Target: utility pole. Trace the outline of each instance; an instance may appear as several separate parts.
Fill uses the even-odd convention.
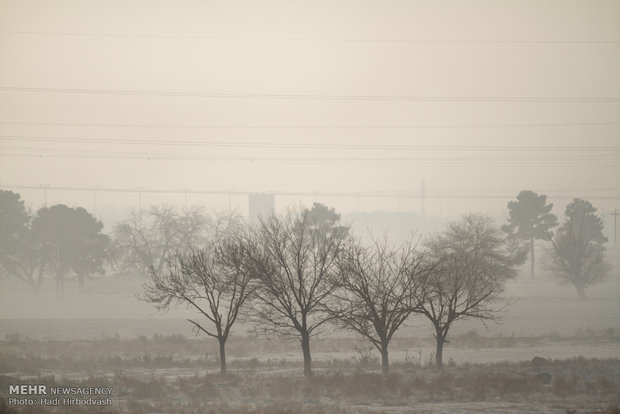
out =
[[[142,210],[141,195],[141,193],[144,188],[145,187],[137,187],[134,189],[138,192],[138,196],[139,210],[140,211]]]
[[[92,186],[90,187],[93,191],[93,217],[97,218],[96,213],[96,191],[99,186]]]
[[[425,202],[426,190],[425,181],[423,177],[421,184],[421,190],[420,194],[421,200],[421,212],[423,219],[425,216]]]
[[[617,210],[618,209],[614,208],[614,212],[610,214],[613,216],[614,216],[614,247],[617,247],[617,217],[618,215]]]
[[[42,183],[41,187],[43,188],[44,196],[44,207],[47,208],[47,196],[46,191],[49,186],[49,184],[48,184],[43,185]]]
[[[189,190],[189,188],[183,188],[182,190],[184,193],[184,202],[185,210],[187,210],[187,194]]]

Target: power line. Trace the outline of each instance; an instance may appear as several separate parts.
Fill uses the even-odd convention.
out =
[[[46,36],[75,37],[119,38],[156,39],[198,40],[217,41],[244,41],[267,42],[306,42],[329,43],[382,43],[405,44],[616,44],[620,41],[608,39],[534,39],[530,40],[522,39],[491,39],[409,39],[387,38],[346,38],[324,37],[269,37],[247,36],[225,36],[203,35],[161,34],[114,33],[78,32],[25,31],[13,30],[2,30],[0,34],[5,35],[23,35]]]
[[[299,196],[346,197],[351,198],[355,197],[368,198],[408,198],[417,199],[423,196],[419,192],[397,191],[285,191],[269,191],[269,193],[279,196]],[[137,188],[103,187],[97,186],[97,192],[126,193],[169,194],[185,195],[183,194],[200,195],[247,195],[257,192],[242,190],[202,190],[180,189],[151,188],[141,187]],[[437,199],[514,199],[514,193],[496,194],[469,194],[447,193],[425,193],[423,197]],[[49,185],[41,186],[19,185],[3,185],[2,188],[24,190],[67,191],[92,192],[94,187],[66,186],[55,186]],[[616,196],[602,195],[591,195],[590,198],[615,200],[620,199],[620,193]],[[575,195],[557,194],[552,198],[565,199],[573,199]],[[585,191],[575,189],[574,193],[582,193]],[[606,189],[603,191],[618,191],[618,189]]]
[[[33,142],[104,144],[151,145],[174,146],[205,146],[235,148],[292,149],[356,150],[414,150],[418,151],[501,152],[598,152],[606,153],[613,152],[620,152],[620,146],[534,146],[512,145],[499,146],[495,145],[422,145],[388,144],[341,144],[333,143],[327,144],[311,143],[265,142],[238,141],[234,142],[223,140],[193,140],[171,139],[162,140],[140,139],[97,138],[24,136],[10,135],[0,135],[0,139],[8,141]],[[41,150],[36,147],[32,150]]]
[[[0,157],[58,158],[73,159],[96,159],[100,160],[111,159],[124,160],[196,162],[222,162],[269,163],[299,165],[336,165],[340,166],[350,164],[365,166],[384,166],[388,167],[403,166],[430,166],[469,167],[473,166],[478,167],[535,167],[540,168],[585,166],[602,168],[618,166],[618,159],[585,158],[581,157],[566,159],[545,159],[535,160],[525,159],[517,160],[513,159],[477,158],[445,158],[411,157],[407,158],[385,157],[378,158],[374,157],[280,157],[248,156],[198,156],[159,154],[102,154],[98,152],[88,153],[83,152],[65,153],[48,153],[34,150],[30,152],[1,152]]]
[[[399,101],[422,102],[548,102],[570,103],[599,102],[620,102],[620,97],[548,97],[486,96],[424,96],[390,95],[340,95],[318,94],[277,94],[255,93],[228,93],[206,92],[172,91],[140,90],[87,89],[69,88],[16,87],[0,86],[0,91],[9,92],[44,93],[73,94],[131,96],[153,96],[203,98],[244,99],[306,100],[326,100],[345,101],[349,100],[362,101]]]
[[[495,149],[482,146],[461,147],[455,146],[432,147],[397,145],[392,146],[371,145],[328,145],[315,146],[311,144],[291,145],[284,144],[280,147],[266,147],[259,143],[254,147],[259,149],[328,150],[344,150],[349,151],[357,149],[401,151],[405,150],[424,151],[449,151],[458,153],[442,158],[420,154],[415,156],[408,156],[404,157],[390,156],[370,157],[345,154],[309,155],[302,153],[303,157],[297,157],[298,152],[294,153],[295,157],[291,157],[290,153],[277,156],[266,156],[262,154],[252,155],[241,155],[237,152],[231,155],[223,154],[217,156],[212,153],[204,156],[194,152],[188,155],[156,152],[131,152],[115,150],[104,152],[100,149],[94,150],[80,149],[76,148],[38,147],[7,145],[3,145],[3,150],[25,151],[24,153],[37,155],[65,155],[113,157],[118,156],[134,156],[140,158],[171,158],[239,160],[301,160],[305,159],[340,160],[400,160],[405,161],[438,160],[454,161],[458,160],[485,161],[483,160],[503,161],[502,158],[470,155],[466,157],[460,155],[464,152],[502,152],[507,154],[505,160],[516,160],[515,156],[523,155],[522,160],[543,161],[547,162],[557,160],[571,161],[588,160],[604,160],[617,161],[618,157],[616,154],[620,149],[616,147],[572,147],[564,151],[559,147],[547,147],[540,149],[533,147],[520,147],[514,146],[502,147]],[[537,151],[545,154],[544,158],[533,158],[528,154],[517,154],[521,152],[528,153]],[[246,146],[242,143],[234,143],[240,145],[233,147],[238,149],[252,148],[251,145]],[[169,144],[174,145],[173,141]]]
[[[410,125],[289,125],[212,125],[190,124],[151,124],[121,123],[86,123],[64,122],[31,122],[1,121],[0,125],[37,126],[87,127],[106,128],[146,128],[169,129],[213,129],[266,130],[373,130],[402,129],[442,129],[483,128],[508,128],[551,127],[578,127],[601,126],[620,126],[620,121],[586,122],[529,123],[459,124],[432,124]]]

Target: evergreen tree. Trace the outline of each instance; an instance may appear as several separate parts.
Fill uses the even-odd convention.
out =
[[[511,201],[508,203],[509,215],[508,224],[501,228],[514,239],[526,241],[529,245],[531,265],[531,277],[534,278],[535,270],[535,240],[546,238],[549,231],[557,225],[557,217],[551,212],[553,205],[552,203],[546,204],[546,195],[539,195],[533,191],[524,190],[519,193],[516,201]]]
[[[586,299],[585,288],[604,279],[611,267],[604,257],[605,249],[604,244],[608,240],[603,234],[603,223],[600,217],[595,214],[597,210],[587,200],[576,199],[566,207],[564,222],[555,234],[549,236],[553,246],[549,253],[549,260],[545,267],[555,276],[574,286],[580,299]]]

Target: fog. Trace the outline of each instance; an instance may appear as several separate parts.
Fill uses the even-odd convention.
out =
[[[62,204],[74,212],[82,206],[110,240],[105,259],[83,281],[74,270],[66,271],[64,290],[57,284],[62,265],[44,267],[39,293],[13,273],[9,264],[25,265],[6,241],[13,237],[11,209],[4,206],[0,298],[0,393],[3,412],[28,412],[24,400],[35,396],[15,395],[14,384],[113,388],[108,412],[341,412],[541,412],[614,412],[620,401],[620,258],[616,229],[620,192],[620,2],[613,0],[490,1],[354,0],[109,0],[2,0],[0,12],[0,191],[18,194],[33,228],[41,210]],[[436,330],[422,312],[412,313],[390,342],[390,376],[382,375],[382,354],[365,336],[330,320],[311,342],[315,378],[305,381],[299,337],[257,329],[249,309],[232,328],[227,347],[228,377],[218,375],[221,352],[216,339],[191,329],[196,310],[182,303],[162,311],[144,300],[145,285],[152,277],[142,264],[127,267],[129,245],[120,243],[119,228],[141,210],[143,223],[152,223],[148,210],[166,206],[177,218],[198,210],[206,224],[183,230],[195,237],[181,247],[202,248],[214,234],[213,220],[233,213],[245,227],[258,212],[279,216],[323,205],[338,215],[337,225],[366,246],[385,236],[390,247],[411,241],[421,255],[432,258],[431,244],[467,215],[488,217],[500,236],[511,218],[509,206],[525,190],[544,196],[559,225],[536,236],[534,266],[526,237],[519,240],[527,259],[511,262],[513,272],[498,289],[491,319],[467,316],[454,322],[445,345],[443,369],[437,368]],[[579,300],[577,284],[558,276],[552,261],[576,198],[588,201],[600,221],[606,275],[585,287],[587,300]],[[36,399],[41,413],[78,409],[63,401],[46,407]],[[56,243],[54,253],[41,253],[37,259],[60,262],[61,248]],[[263,194],[262,206],[251,200]]]

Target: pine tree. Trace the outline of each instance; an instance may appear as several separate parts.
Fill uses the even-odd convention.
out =
[[[551,212],[553,204],[546,204],[547,195],[539,195],[533,191],[524,190],[519,193],[516,201],[510,201],[508,204],[509,214],[508,224],[503,226],[502,230],[517,239],[526,241],[529,245],[531,265],[531,277],[534,278],[535,272],[535,240],[546,238],[548,233],[553,227],[557,226],[557,217]]]

